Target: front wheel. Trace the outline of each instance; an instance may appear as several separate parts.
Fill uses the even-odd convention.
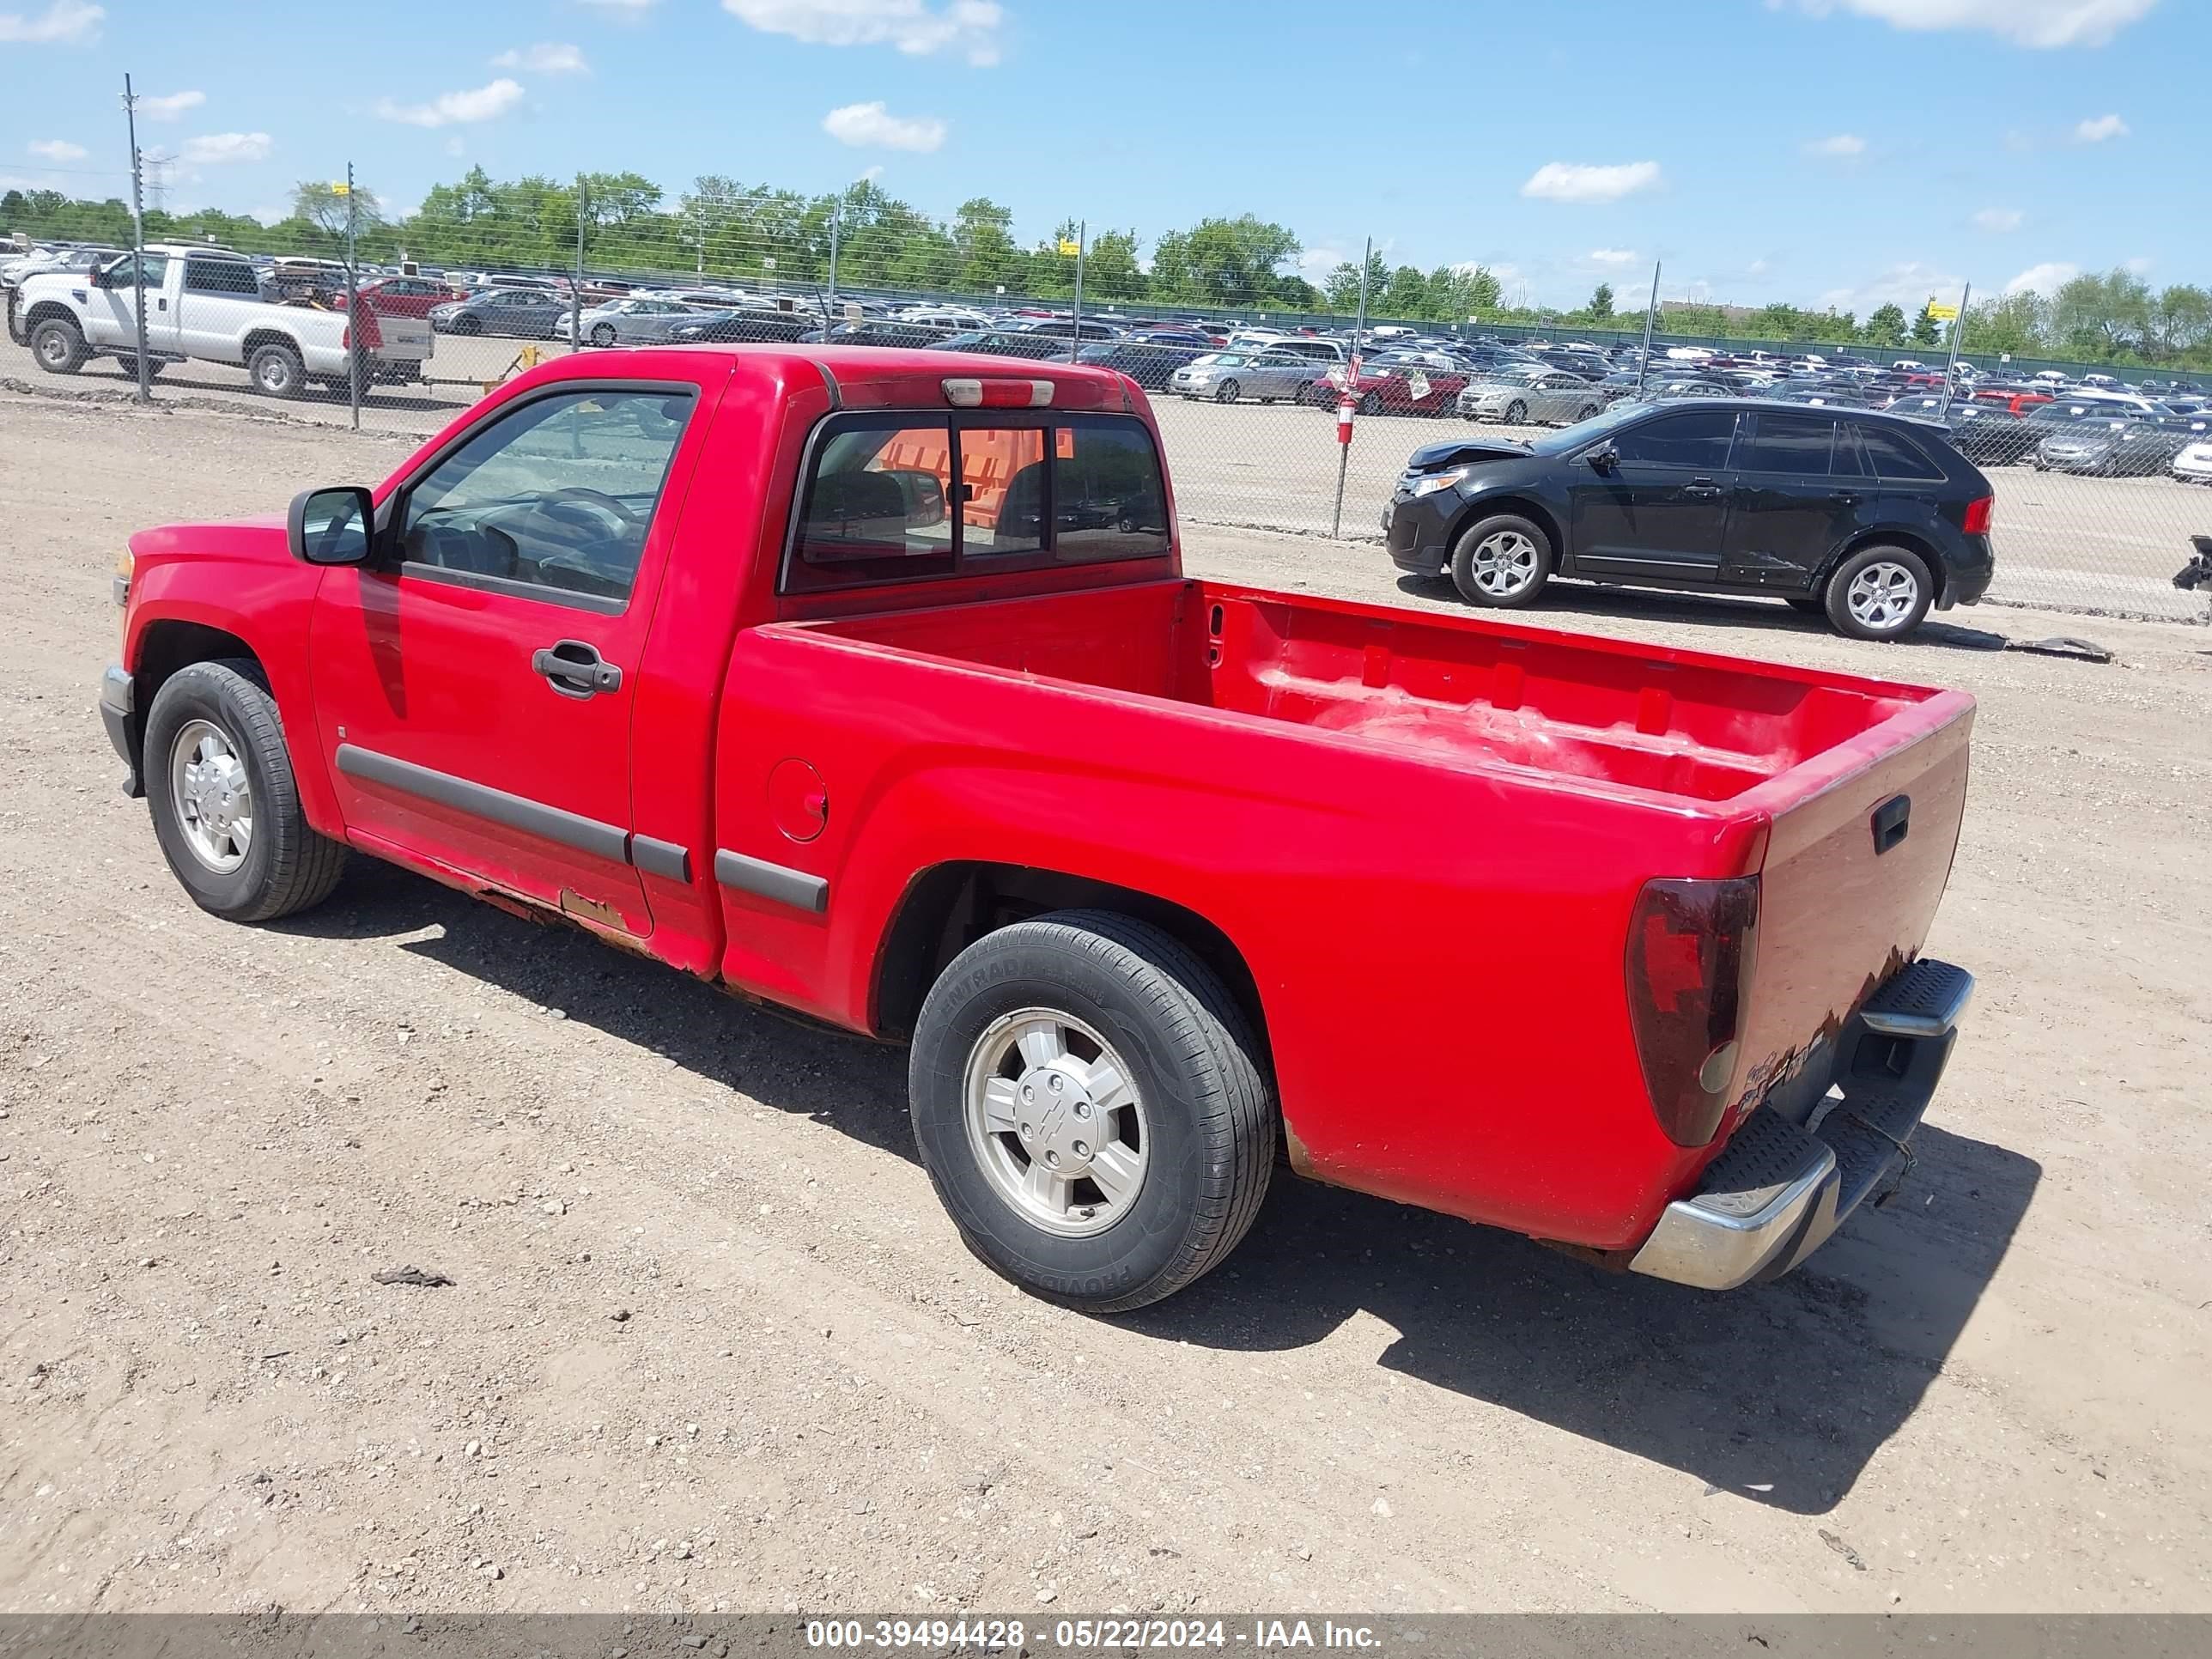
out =
[[[1830,578],[1824,592],[1824,609],[1833,628],[1849,637],[1870,640],[1895,640],[1911,633],[1923,619],[1935,596],[1933,577],[1925,562],[1911,550],[1895,546],[1875,546],[1863,549],[1846,558]]]
[[[1379,416],[1384,412],[1384,401],[1379,391],[1369,391],[1359,401],[1358,410],[1363,416]]]
[[[1526,403],[1517,399],[1510,404],[1504,412],[1503,418],[1504,423],[1516,425],[1527,423],[1528,411]]]
[[[138,372],[138,358],[134,355],[120,356],[115,360],[125,379],[136,382]],[[157,378],[166,365],[164,362],[149,357],[146,362],[146,378],[149,384]]]
[[[275,702],[259,665],[247,658],[190,664],[164,681],[147,714],[143,753],[146,794],[158,842],[173,872],[200,907],[228,920],[254,923],[306,909],[326,898],[343,871],[346,848],[317,833],[306,820]]]
[[[1468,603],[1483,607],[1522,608],[1535,603],[1549,580],[1554,554],[1549,538],[1540,526],[1518,515],[1499,514],[1478,521],[1459,538],[1452,555],[1451,574],[1455,588]]]
[[[39,324],[31,332],[30,340],[33,354],[42,370],[53,374],[76,374],[92,355],[82,332],[74,322],[62,319],[51,319]]]
[[[1275,1146],[1276,1107],[1255,1037],[1221,980],[1193,953],[1166,933],[1117,913],[1069,909],[988,933],[955,958],[930,990],[916,1024],[909,1065],[910,1110],[922,1164],[968,1247],[993,1270],[1033,1293],[1092,1313],[1121,1312],[1163,1299],[1219,1264],[1249,1230],[1267,1190]]]
[[[1234,378],[1224,380],[1215,392],[1214,399],[1218,404],[1232,404],[1237,401],[1241,392],[1240,384]]]
[[[617,331],[612,324],[602,323],[594,326],[590,332],[590,340],[593,345],[603,348],[610,348],[617,343]]]

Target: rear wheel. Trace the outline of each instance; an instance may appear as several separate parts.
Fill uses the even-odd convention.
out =
[[[1577,422],[1585,421],[1594,418],[1601,412],[1601,406],[1594,403],[1584,406],[1578,413],[1576,418]]]
[[[1518,515],[1500,514],[1479,520],[1460,537],[1452,554],[1451,574],[1455,586],[1468,603],[1483,607],[1522,608],[1534,603],[1548,582],[1554,558],[1550,539],[1540,526]]]
[[[1037,1295],[1091,1312],[1120,1312],[1160,1300],[1218,1266],[1249,1230],[1267,1190],[1275,1146],[1275,1106],[1255,1039],[1220,979],[1171,935],[1120,914],[1070,909],[993,931],[956,957],[929,992],[915,1028],[909,1068],[911,1112],[921,1161],[969,1248],[995,1272]]]
[[[268,396],[295,398],[303,394],[307,383],[305,367],[298,352],[288,344],[270,343],[257,348],[251,356],[247,364],[249,375],[255,389]]]
[[[1832,625],[1846,636],[1872,640],[1893,640],[1909,634],[1921,623],[1934,598],[1934,581],[1928,566],[1918,554],[1903,547],[1878,545],[1863,549],[1846,558],[1830,578],[1824,594],[1824,608]]]
[[[617,339],[617,331],[611,324],[604,322],[595,325],[591,331],[589,337],[593,345],[604,348],[614,346]]]
[[[50,319],[39,324],[31,332],[30,342],[33,355],[42,370],[54,374],[77,374],[91,354],[81,331],[74,322],[64,319]]]
[[[137,358],[135,355],[119,356],[116,360],[119,369],[125,379],[135,382],[137,378]],[[149,357],[146,363],[146,376],[149,383],[157,377],[166,365],[164,362]]]
[[[1384,403],[1380,392],[1370,390],[1359,401],[1358,409],[1362,415],[1378,416],[1384,412]]]

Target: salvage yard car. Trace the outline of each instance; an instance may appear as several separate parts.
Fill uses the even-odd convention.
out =
[[[359,351],[364,382],[418,380],[434,348],[431,329],[421,320],[363,307],[359,343],[340,301],[337,310],[268,302],[251,261],[240,254],[198,246],[153,244],[139,258],[128,254],[91,271],[33,275],[7,294],[8,332],[49,374],[76,374],[96,356],[112,356],[132,375],[137,368],[139,319],[143,306],[149,374],[176,362],[196,360],[243,367],[256,390],[271,397],[300,398],[314,384],[343,390],[353,380],[353,356]]]
[[[1445,441],[1415,450],[1382,516],[1388,550],[1402,571],[1449,577],[1468,604],[1491,607],[1529,606],[1555,576],[1651,587],[1778,594],[1856,638],[1897,639],[1917,627],[1931,607],[1978,603],[1992,575],[1990,485],[1936,425],[1869,411],[1729,399],[1627,404],[1526,445],[1501,439]]]
[[[1098,1312],[1153,1303],[1218,1265],[1253,1224],[1282,1146],[1302,1174],[1571,1246],[1589,1261],[1718,1290],[1789,1271],[1903,1168],[1972,981],[1920,951],[1950,869],[1966,795],[1972,699],[1895,683],[1187,579],[1152,409],[1126,376],[935,351],[755,348],[615,349],[539,365],[460,416],[379,485],[305,490],[283,520],[177,526],[132,537],[118,574],[123,655],[102,681],[102,716],[176,878],[203,908],[240,922],[270,921],[328,898],[350,848],[836,1026],[908,1045],[909,1107],[922,1163],[967,1243],[992,1268],[1039,1295]],[[1484,939],[1512,941],[1510,976],[1540,996],[1468,994]]]

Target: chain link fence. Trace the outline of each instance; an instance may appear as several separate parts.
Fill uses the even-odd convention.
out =
[[[475,173],[393,224],[343,187],[278,227],[213,216],[161,223],[135,257],[127,235],[101,240],[58,212],[0,224],[15,240],[0,377],[136,387],[143,359],[150,397],[306,403],[367,427],[428,434],[509,377],[551,355],[719,341],[954,347],[1042,365],[1079,360],[1127,373],[1153,398],[1186,521],[1377,541],[1381,512],[1413,447],[1472,433],[1524,440],[1632,398],[1779,395],[1812,406],[1888,407],[1941,422],[1993,482],[1998,569],[1991,600],[2061,609],[2202,621],[2203,600],[2171,585],[2192,536],[2212,525],[2212,372],[2124,369],[1967,352],[1948,389],[1943,351],[1651,331],[1558,325],[1434,314],[1490,297],[1447,270],[1424,279],[1425,316],[1392,315],[1399,280],[1332,284],[1341,306],[1291,309],[1228,258],[1201,272],[1202,303],[1163,300],[1164,263],[1199,257],[1162,239],[1146,272],[1133,236],[1068,224],[1032,251],[1016,246],[1003,216],[932,222],[865,185],[814,200],[764,190],[695,192],[669,213],[648,185],[492,186]],[[1354,406],[1349,444],[1340,443],[1337,408]]]

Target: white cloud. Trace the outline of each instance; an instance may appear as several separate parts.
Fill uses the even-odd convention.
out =
[[[1296,270],[1310,277],[1317,276],[1324,277],[1340,264],[1352,263],[1346,252],[1333,246],[1315,246],[1304,249],[1296,261]]]
[[[401,105],[389,99],[379,100],[374,111],[380,118],[427,129],[491,120],[512,109],[523,97],[525,88],[511,78],[502,76],[481,88],[443,93],[427,104]]]
[[[46,11],[36,15],[0,11],[0,43],[33,44],[89,44],[98,38],[99,26],[106,15],[103,7],[77,0],[55,0]]]
[[[1638,257],[1634,250],[1608,247],[1602,247],[1590,251],[1587,257],[1589,262],[1601,266],[1626,266],[1637,263]]]
[[[948,131],[946,122],[933,117],[902,118],[890,114],[882,100],[842,106],[829,112],[821,124],[823,131],[844,143],[858,147],[879,147],[922,153],[933,152],[941,147]]]
[[[2142,276],[2146,274],[2152,267],[2154,262],[2148,256],[2137,256],[2130,258],[2124,262],[2124,269],[2132,274]]]
[[[525,48],[508,49],[489,60],[491,67],[552,75],[589,73],[589,65],[580,48],[570,43],[537,43]]]
[[[90,153],[82,146],[65,140],[51,139],[29,142],[26,147],[27,153],[57,163],[64,163],[84,160]]]
[[[1862,317],[1885,304],[1894,304],[1913,316],[1931,295],[1954,301],[1963,287],[1963,277],[1916,261],[1895,264],[1856,284],[1827,289],[1818,297],[1820,307],[1851,312]]]
[[[1660,165],[1654,161],[1614,165],[1591,165],[1550,162],[1538,168],[1523,185],[1520,192],[1524,197],[1572,203],[1607,203],[1659,185],[1662,178]]]
[[[181,159],[190,165],[211,165],[264,161],[270,155],[274,143],[269,133],[257,131],[249,133],[230,132],[199,136],[185,140],[181,149]]]
[[[2130,128],[2118,113],[2109,113],[2103,116],[2081,120],[2073,130],[2073,136],[2079,142],[2086,143],[2101,143],[2112,138],[2129,136]]]
[[[188,111],[199,107],[206,102],[206,94],[196,89],[161,95],[142,94],[137,98],[137,112],[142,118],[159,121],[174,120]]]
[[[1753,277],[1760,277],[1768,274],[1771,268],[1770,260],[1763,256],[1753,259],[1746,268],[1747,276]]]
[[[885,170],[883,164],[878,162],[864,169],[857,177],[860,182],[874,183],[882,177]]]
[[[1798,0],[1801,9],[1823,18],[1838,9],[1877,20],[1909,32],[1977,30],[1989,33],[2022,46],[2038,49],[2103,46],[2122,29],[2149,13],[2157,0]]]
[[[2080,267],[2071,263],[2053,261],[2035,264],[2021,272],[2004,285],[2003,293],[2008,295],[2031,292],[2047,296],[2052,295],[2067,282],[2080,275]]]
[[[1859,136],[1850,133],[1840,133],[1806,143],[1805,149],[1808,154],[1824,158],[1845,159],[1856,157],[1863,154],[1866,149],[1866,141]]]
[[[889,44],[908,54],[925,55],[950,48],[963,52],[970,63],[980,66],[997,64],[1001,52],[998,35],[1005,14],[995,0],[954,0],[934,9],[924,0],[722,0],[723,9],[752,28],[813,44],[846,46]]]
[[[1972,222],[1978,229],[1993,234],[2006,234],[2018,229],[2024,222],[2024,214],[2021,210],[1992,207],[1980,210],[1972,216]]]

